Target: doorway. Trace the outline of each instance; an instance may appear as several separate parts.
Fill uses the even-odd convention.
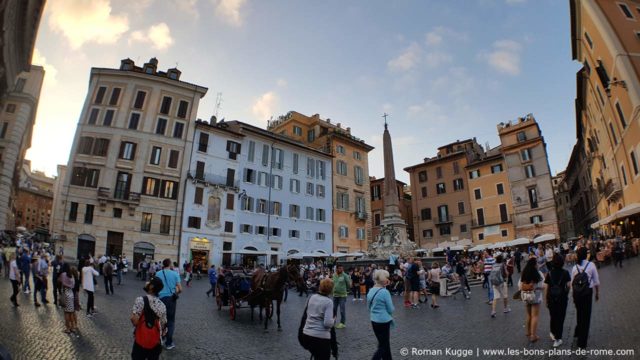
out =
[[[208,268],[208,265],[209,251],[203,250],[191,250],[191,256],[194,272],[197,268],[198,269],[202,272],[206,273]]]
[[[108,231],[107,238],[106,256],[118,256],[122,255],[123,251],[123,239],[124,235],[122,232],[118,232]]]
[[[138,264],[146,259],[149,260],[153,260],[154,258],[155,247],[153,244],[146,242],[139,242],[134,244],[133,255],[133,269],[138,269]]]
[[[91,256],[95,256],[95,239],[93,236],[86,234],[82,234],[78,236],[77,251],[77,259],[85,259]]]

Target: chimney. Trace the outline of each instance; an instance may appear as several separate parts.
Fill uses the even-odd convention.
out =
[[[213,125],[215,125],[217,123],[217,119],[216,116],[211,116],[210,120],[210,124]]]
[[[337,123],[336,125],[338,129],[339,128],[340,130],[341,126],[341,123]]]
[[[346,130],[348,134],[350,134],[351,128],[349,127],[348,126]]]

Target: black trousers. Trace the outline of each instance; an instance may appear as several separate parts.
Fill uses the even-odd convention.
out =
[[[577,346],[584,349],[587,345],[587,343],[590,325],[590,321],[592,306],[593,290],[589,289],[588,294],[578,298],[574,297],[574,303],[576,307],[577,315],[577,324],[575,330],[574,337],[577,337]]]
[[[85,293],[86,291],[88,297],[87,304],[87,314],[90,314],[94,312],[94,293],[93,291],[85,290]]]
[[[113,276],[110,276],[104,275],[104,284],[106,291],[107,295],[108,294],[111,292],[112,295],[114,293],[112,280]]]
[[[57,279],[56,277],[52,277],[52,285],[53,291],[54,303],[57,307],[58,303],[58,295],[64,296],[62,293],[62,288],[58,286]]]
[[[17,280],[11,280],[12,288],[13,293],[10,299],[12,303],[17,304],[17,296],[19,292],[19,284]]]
[[[378,341],[378,347],[371,360],[391,360],[392,358],[391,350],[390,345],[390,330],[391,322],[383,323],[377,323],[372,321],[372,325],[374,333]]]
[[[564,322],[566,316],[567,302],[566,298],[563,302],[557,303],[549,304],[550,320],[550,331],[554,336],[558,340],[562,339]]]
[[[331,340],[314,337],[304,334],[305,340],[309,351],[312,355],[314,360],[330,360],[331,352]]]
[[[132,356],[132,360],[155,360],[159,359],[163,347],[159,343],[154,349],[145,349],[140,346],[134,341],[134,343],[131,356]]]

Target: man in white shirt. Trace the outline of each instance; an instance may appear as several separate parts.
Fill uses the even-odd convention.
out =
[[[13,293],[11,297],[11,302],[13,303],[14,307],[18,307],[19,305],[17,302],[17,294],[19,293],[20,285],[20,279],[19,270],[17,265],[15,252],[10,255],[9,270],[9,278],[11,282],[12,286]]]

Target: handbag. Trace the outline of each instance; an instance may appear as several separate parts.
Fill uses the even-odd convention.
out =
[[[58,305],[61,307],[65,307],[66,304],[65,300],[65,296],[64,292],[58,296]]]
[[[521,290],[518,290],[513,294],[512,299],[515,300],[522,300],[521,297]]]
[[[299,327],[298,332],[298,340],[300,344],[304,349],[308,350],[308,345],[306,340],[305,335],[303,332],[304,327],[306,323],[307,317],[307,312],[309,300],[308,300],[303,313]]]

